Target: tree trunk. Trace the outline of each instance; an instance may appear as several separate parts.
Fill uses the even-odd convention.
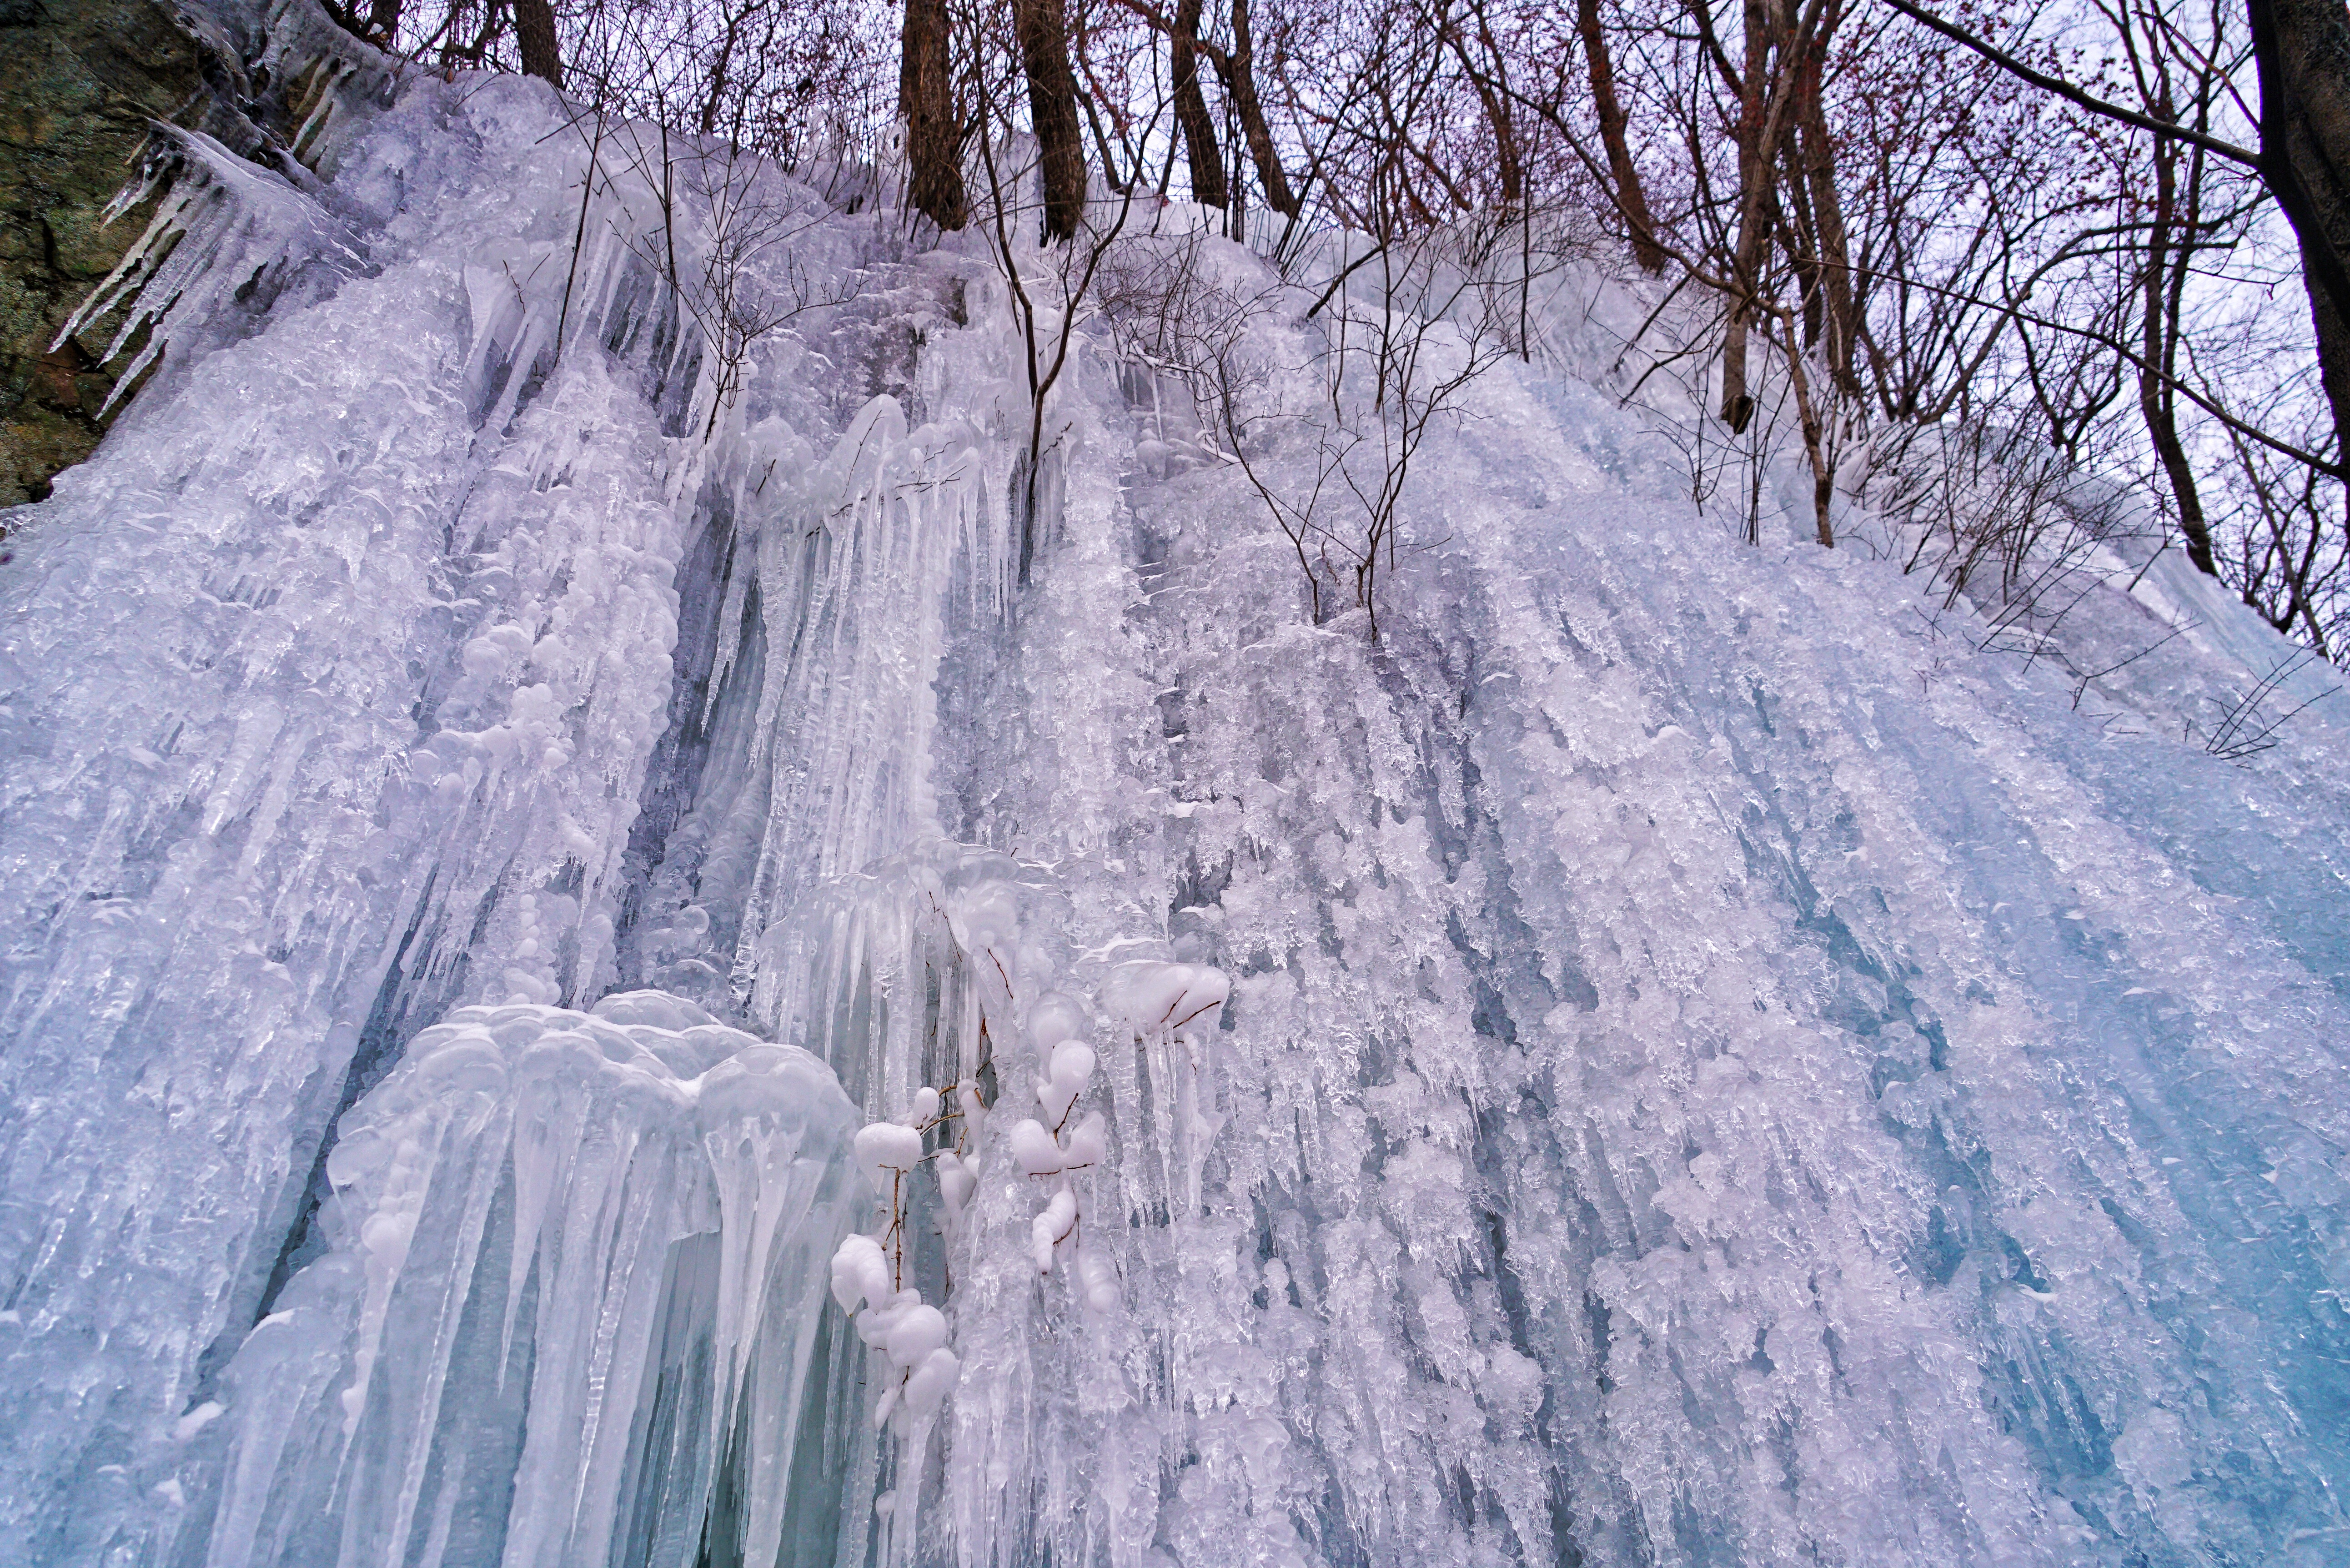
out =
[[[400,0],[371,0],[368,15],[367,36],[380,47],[388,47],[395,36],[401,7]]]
[[[562,70],[555,20],[550,0],[514,0],[516,36],[522,67],[525,73],[538,77],[559,89],[562,85]]]
[[[2178,507],[2179,524],[2191,562],[2205,574],[2217,576],[2210,534],[2189,462],[2178,431],[2173,376],[2179,326],[2177,291],[2171,287],[2174,266],[2182,275],[2192,254],[2193,226],[2181,221],[2177,164],[2182,151],[2176,142],[2158,140],[2153,148],[2157,202],[2148,229],[2143,289],[2143,328],[2138,384],[2140,412]],[[2167,90],[2154,110],[2164,119],[2172,118]]]
[[[1472,0],[1470,8],[1476,24],[1478,42],[1486,67],[1474,60],[1461,26],[1448,14],[1443,16],[1443,36],[1476,93],[1494,142],[1500,205],[1507,209],[1520,206],[1525,199],[1525,182],[1506,78],[1507,57],[1496,43],[1482,4]]]
[[[1630,234],[1636,262],[1646,273],[1662,273],[1667,257],[1655,234],[1654,223],[1637,166],[1633,163],[1627,138],[1627,118],[1617,93],[1611,57],[1600,22],[1598,0],[1577,0],[1577,27],[1586,53],[1592,92],[1617,202]]]
[[[1073,239],[1081,224],[1087,192],[1087,174],[1076,79],[1069,62],[1066,23],[1061,0],[1015,0],[1015,19],[1029,95],[1032,123],[1039,143],[1044,188],[1044,234],[1048,241]]]
[[[1183,133],[1193,200],[1220,209],[1227,204],[1226,181],[1213,126],[1200,83],[1197,49],[1198,32],[1203,0],[1179,0],[1170,34],[1172,89],[1175,113]]]
[[[1765,253],[1774,225],[1773,171],[1777,149],[1767,119],[1780,35],[1773,0],[1745,0],[1741,113],[1735,129],[1739,181],[1739,223],[1728,264],[1733,288],[1724,339],[1721,419],[1736,432],[1743,432],[1756,410],[1749,387],[1747,346],[1759,303]]]
[[[945,0],[906,0],[902,43],[899,108],[907,125],[908,202],[947,232],[962,228],[967,219],[967,200],[962,174],[960,126],[953,100],[949,39],[949,21]]]
[[[1794,143],[1808,202],[1814,249],[1814,263],[1822,294],[1826,360],[1833,384],[1848,396],[1858,397],[1860,389],[1856,369],[1859,308],[1851,268],[1848,235],[1835,183],[1833,143],[1825,117],[1824,83],[1826,45],[1839,19],[1832,4],[1803,53],[1794,109]]]
[[[1269,206],[1287,217],[1296,217],[1300,207],[1285,178],[1253,80],[1253,52],[1248,0],[1232,0],[1233,45],[1223,77]]]
[[[698,127],[702,137],[713,137],[724,108],[730,68],[747,16],[745,9],[737,8],[728,11],[724,32],[713,66],[710,72]]]
[[[1805,353],[1817,350],[1826,332],[1822,269],[1818,260],[1818,244],[1806,186],[1798,177],[1799,170],[1790,170],[1783,200],[1779,202],[1776,231],[1795,282],[1802,326],[1800,342]]]
[[[2261,153],[2263,179],[2296,233],[2317,340],[2320,375],[2335,426],[2337,459],[2350,452],[2350,18],[2340,0],[2248,0],[2261,97]]]

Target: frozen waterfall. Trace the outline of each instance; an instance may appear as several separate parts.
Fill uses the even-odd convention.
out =
[[[1756,546],[1692,504],[1674,449],[1607,377],[1606,332],[1654,302],[1594,267],[1547,300],[1548,352],[1496,368],[1427,452],[1378,638],[1307,620],[1292,553],[1242,477],[1170,414],[1166,383],[1081,326],[1036,474],[1008,290],[977,244],[919,243],[867,171],[752,171],[775,237],[756,265],[789,327],[730,340],[663,281],[654,189],[525,78],[390,76],[349,42],[307,190],[181,132],[146,296],[161,366],[95,458],[15,516],[0,598],[0,1537],[11,1562],[151,1568],[1603,1564],[2341,1563],[2350,1531],[2350,698],[2319,702],[2241,766],[2181,736],[2272,666],[2282,644],[2172,558],[2126,554],[2057,628],[2069,666],[1999,638],[1884,552],[1810,546],[1807,491]]]

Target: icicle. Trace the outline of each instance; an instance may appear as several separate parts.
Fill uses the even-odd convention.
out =
[[[1223,1121],[1215,1113],[1211,1047],[1231,987],[1227,976],[1212,967],[1135,960],[1117,966],[1101,987],[1102,1010],[1145,1049],[1157,1104],[1173,1106],[1171,1140],[1161,1145],[1161,1156],[1182,1171],[1181,1195],[1185,1213],[1197,1212],[1207,1147]],[[1170,1202],[1179,1190],[1170,1182]]]
[[[168,185],[168,193],[140,239],[58,331],[53,348],[130,300],[130,309],[99,360],[112,360],[147,327],[148,339],[120,373],[108,400],[109,409],[178,335],[210,319],[228,295],[250,296],[255,310],[265,307],[299,269],[316,261],[338,275],[362,271],[368,265],[357,237],[325,208],[281,176],[243,159],[203,132],[152,120],[137,176],[109,202],[103,218],[109,223]]]

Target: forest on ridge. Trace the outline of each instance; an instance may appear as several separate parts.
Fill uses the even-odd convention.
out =
[[[582,137],[613,162],[662,165],[755,155],[786,167],[845,157],[901,167],[906,206],[945,231],[1008,217],[1065,241],[1133,226],[1133,201],[1192,200],[1275,259],[1329,224],[1360,232],[1384,253],[1442,245],[1471,268],[1515,248],[1525,289],[1575,257],[1621,256],[1710,323],[1661,346],[1632,335],[1624,360],[1690,382],[1715,416],[1685,431],[1695,499],[1735,516],[1758,452],[1799,446],[1814,481],[1823,538],[1833,489],[1918,527],[1958,576],[2029,577],[2032,548],[2075,524],[2051,497],[2069,469],[2122,481],[2198,566],[2314,654],[2338,659],[2350,632],[2350,534],[2342,461],[2350,396],[2350,21],[2324,0],[2090,0],[2059,8],[1984,0],[1946,7],[1892,0],[906,0],[903,9],[853,0],[380,0],[328,4],[343,25],[424,67],[519,68],[564,89]],[[653,153],[606,128],[630,119],[677,134]],[[743,249],[774,242],[741,218]]]

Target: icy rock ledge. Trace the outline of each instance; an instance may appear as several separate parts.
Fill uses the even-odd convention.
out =
[[[728,1541],[749,1561],[775,1562],[786,1535],[821,1530],[820,1521],[786,1518],[786,1493],[835,1244],[872,1202],[850,1150],[860,1120],[828,1066],[801,1048],[759,1041],[661,992],[609,996],[587,1012],[536,1004],[465,1007],[416,1038],[399,1067],[347,1115],[330,1160],[332,1252],[298,1274],[224,1374],[226,1475],[209,1522],[209,1564],[607,1563],[689,1560],[699,1542]]]

